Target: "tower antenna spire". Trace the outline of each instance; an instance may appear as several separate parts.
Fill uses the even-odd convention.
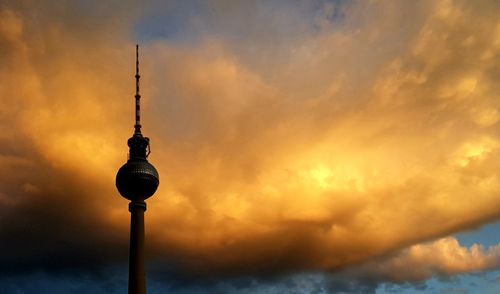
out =
[[[136,72],[135,76],[136,82],[136,89],[135,100],[136,104],[135,111],[135,119],[136,119],[134,127],[135,129],[135,134],[141,134],[140,112],[140,98],[141,98],[139,86],[140,85],[139,80],[140,80],[139,67],[139,46],[140,45],[136,44]]]

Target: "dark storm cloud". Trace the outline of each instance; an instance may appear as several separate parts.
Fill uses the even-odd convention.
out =
[[[29,173],[20,174],[16,171],[24,171],[16,164],[12,164],[6,169],[2,168],[3,174],[12,173],[17,174],[7,178],[9,190],[2,190],[2,210],[0,214],[0,234],[2,238],[0,249],[4,254],[0,255],[0,272],[5,275],[47,270],[51,272],[61,272],[85,270],[96,271],[107,265],[126,260],[127,254],[127,231],[102,225],[102,220],[100,216],[103,212],[94,202],[99,198],[89,197],[88,188],[88,182],[92,183],[92,179],[81,176],[74,172],[50,167],[50,163],[44,160],[39,160],[35,163],[35,158],[30,158]],[[96,193],[104,190],[95,185]],[[2,186],[6,188],[7,184],[2,180]]]

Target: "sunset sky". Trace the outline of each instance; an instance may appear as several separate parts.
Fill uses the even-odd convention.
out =
[[[74,293],[125,293],[128,282],[129,203],[119,195],[114,184],[117,170],[127,160],[127,139],[133,134],[135,43],[141,45],[141,81],[143,134],[151,138],[151,161],[160,173],[160,185],[146,212],[146,263],[149,293],[196,294],[463,293],[500,294],[500,0],[431,0],[413,1],[353,0],[188,1],[1,0],[0,8],[0,289],[5,294]]]

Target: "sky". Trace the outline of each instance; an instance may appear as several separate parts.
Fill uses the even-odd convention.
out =
[[[127,139],[133,134],[135,43],[140,43],[141,57],[142,132],[152,140],[150,160],[160,172],[160,187],[148,203],[146,218],[146,264],[149,293],[195,294],[356,293],[500,293],[500,70],[500,2],[495,0],[349,1],[228,1],[90,1],[4,0],[0,4],[0,287],[4,293],[126,293],[130,217],[126,200],[120,197],[114,184],[117,170],[127,160]]]

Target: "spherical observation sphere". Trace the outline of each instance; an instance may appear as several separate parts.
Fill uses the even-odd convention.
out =
[[[159,184],[159,175],[155,167],[146,160],[142,159],[132,159],[123,165],[119,170],[116,177],[116,186],[120,194],[124,197],[132,201],[139,200],[144,200],[152,196],[155,192]]]

